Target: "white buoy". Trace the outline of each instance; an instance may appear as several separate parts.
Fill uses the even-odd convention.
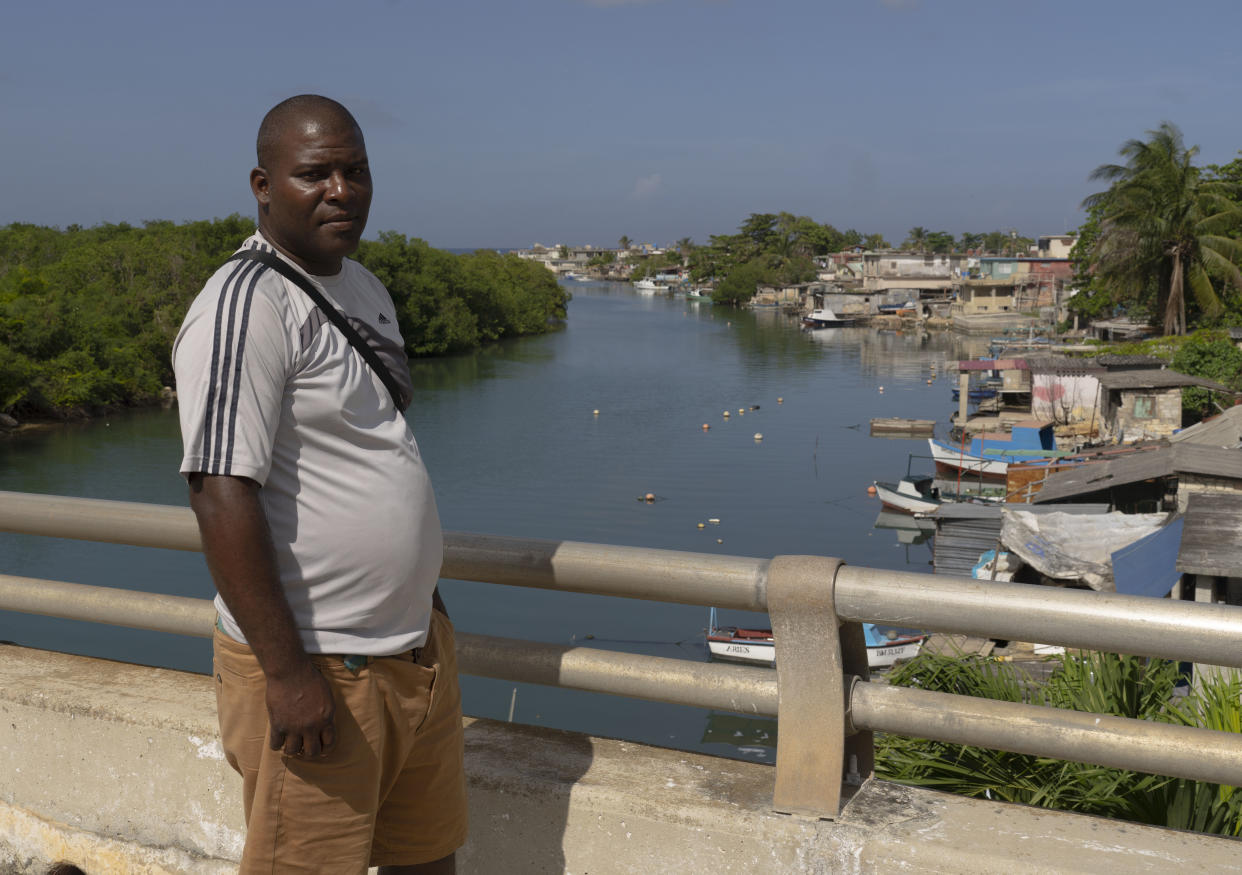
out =
[[[595,416],[599,416],[600,411],[598,409],[594,409],[593,411],[593,415]]]
[[[726,410],[727,411],[723,411],[723,417],[725,418],[729,418],[730,416],[730,412]]]
[[[755,441],[762,441],[763,437],[762,433],[761,433],[756,432],[753,437]]]
[[[878,387],[878,391],[882,393],[883,391],[884,393],[884,388],[882,385]]]
[[[715,525],[720,525],[720,518],[709,518],[708,523]]]
[[[783,404],[783,397],[778,396],[777,401],[778,404]]]

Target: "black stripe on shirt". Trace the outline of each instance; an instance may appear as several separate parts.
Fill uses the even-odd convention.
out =
[[[242,310],[233,376],[228,428],[228,441],[224,457],[224,469],[222,473],[226,475],[231,474],[231,467],[236,428],[240,384],[242,372],[242,360],[245,348],[250,309],[257,283],[267,266],[260,265],[260,269],[255,271],[251,276]]]
[[[224,282],[218,295],[213,335],[213,345],[210,366],[210,375],[204,415],[204,431],[202,455],[205,466],[210,465],[213,453],[213,424],[216,417],[216,400],[221,388],[217,381],[222,353],[221,336],[226,305],[232,285],[240,282],[244,275],[253,269],[255,262],[240,262]],[[206,473],[217,473],[210,470]]]

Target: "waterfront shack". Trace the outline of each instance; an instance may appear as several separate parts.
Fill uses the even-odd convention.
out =
[[[1102,436],[1118,442],[1124,442],[1168,437],[1182,427],[1182,391],[1184,387],[1195,386],[1230,395],[1236,394],[1231,389],[1214,381],[1165,369],[1158,370],[1145,368],[1106,372],[1098,376],[1100,387],[1099,411],[1103,425]]]
[[[1108,502],[1114,509],[1135,513],[1165,511],[1185,512],[1190,496],[1197,494],[1228,494],[1242,496],[1242,454],[1235,450],[1183,442],[1144,452],[1129,453],[1109,460],[1075,466],[1070,469],[1050,474],[1032,500],[1036,504],[1082,501]]]

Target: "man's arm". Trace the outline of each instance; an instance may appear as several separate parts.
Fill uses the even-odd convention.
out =
[[[266,700],[271,731],[269,743],[273,750],[283,748],[286,755],[322,756],[335,745],[334,710],[331,689],[304,650],[280,582],[271,534],[258,497],[258,483],[245,477],[194,474],[189,477],[191,506],[197,517],[208,567],[218,590],[252,649],[266,677]]]

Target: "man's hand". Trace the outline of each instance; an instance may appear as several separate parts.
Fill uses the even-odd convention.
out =
[[[312,758],[325,757],[335,744],[334,705],[330,685],[310,661],[291,678],[267,676],[266,701],[269,714],[270,733],[269,744],[274,751],[283,748],[285,755]]]

